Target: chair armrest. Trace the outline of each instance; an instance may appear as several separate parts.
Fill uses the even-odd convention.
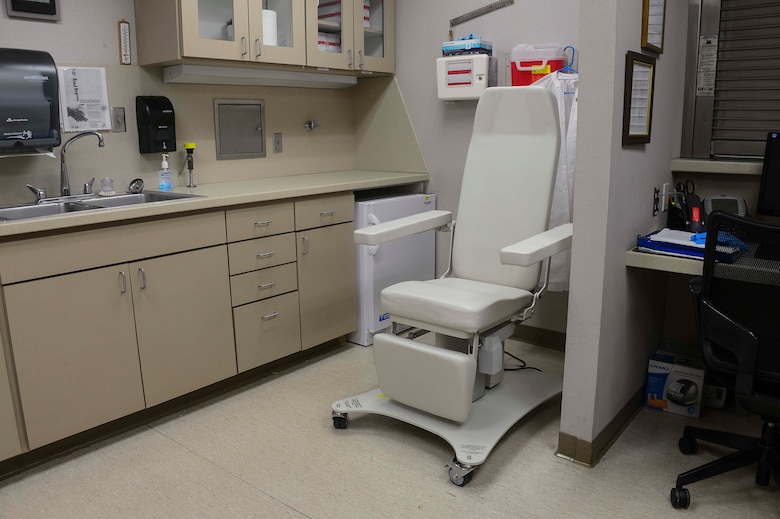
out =
[[[555,254],[571,247],[571,240],[573,228],[573,223],[567,223],[503,248],[500,252],[500,261],[505,264],[523,266],[529,266]]]
[[[354,240],[356,244],[377,245],[406,236],[417,234],[446,225],[452,222],[452,213],[448,211],[433,210],[358,229],[354,233]]]

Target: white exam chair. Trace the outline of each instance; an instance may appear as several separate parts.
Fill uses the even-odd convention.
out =
[[[507,371],[503,370],[503,341],[513,334],[515,323],[529,318],[547,282],[538,288],[540,277],[545,280],[550,256],[571,246],[572,223],[547,231],[560,144],[557,104],[549,90],[535,87],[489,87],[479,99],[466,160],[456,226],[449,211],[435,210],[357,230],[354,237],[357,244],[377,245],[396,238],[437,228],[451,231],[450,268],[441,278],[427,281],[409,281],[390,286],[381,292],[381,305],[393,322],[435,332],[434,346],[389,333],[376,334],[373,349],[380,388],[332,403],[332,415],[335,428],[346,429],[349,413],[373,413],[393,417],[439,435],[455,449],[455,457],[449,464],[449,479],[458,486],[465,485],[506,431],[527,413],[561,392],[561,376],[532,370]]]

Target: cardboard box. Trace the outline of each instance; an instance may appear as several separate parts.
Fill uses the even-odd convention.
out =
[[[651,358],[649,362],[645,406],[651,408],[658,409],[695,418],[699,417],[704,389],[704,369],[697,361],[688,357],[681,357],[659,349]]]
[[[335,24],[341,24],[341,1],[329,1],[327,2],[320,2],[318,6],[318,19],[321,21],[331,22]]]
[[[341,53],[341,41],[339,35],[332,34],[328,33],[318,32],[318,51],[326,52]]]

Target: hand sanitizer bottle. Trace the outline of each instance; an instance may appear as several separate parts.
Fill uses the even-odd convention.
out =
[[[159,191],[171,191],[172,189],[171,172],[168,166],[168,154],[162,154],[162,158],[161,169],[158,174],[159,180]]]

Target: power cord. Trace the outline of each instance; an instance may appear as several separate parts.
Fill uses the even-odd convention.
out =
[[[504,368],[505,371],[514,371],[528,369],[537,371],[542,372],[542,370],[538,368],[532,366],[528,366],[526,362],[522,359],[511,353],[504,351],[504,353],[521,364],[518,366],[509,366]]]

